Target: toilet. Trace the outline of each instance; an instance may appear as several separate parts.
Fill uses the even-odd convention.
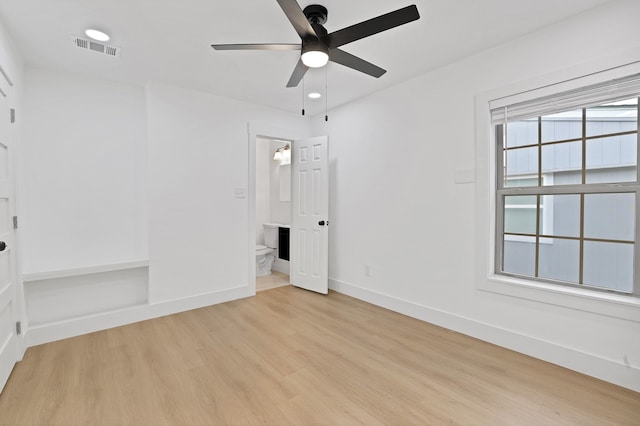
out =
[[[271,274],[271,268],[276,258],[278,245],[278,239],[279,225],[271,223],[263,223],[265,245],[256,245],[256,276],[263,276]]]

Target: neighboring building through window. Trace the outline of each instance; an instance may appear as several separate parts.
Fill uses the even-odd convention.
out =
[[[640,91],[621,93],[608,90],[606,84],[556,96],[553,100],[541,99],[492,111],[497,146],[496,219],[496,272],[571,286],[578,286],[629,294],[640,294],[638,279],[638,211],[640,188],[638,172],[638,101]]]

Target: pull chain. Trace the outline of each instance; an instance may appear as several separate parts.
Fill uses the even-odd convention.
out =
[[[328,74],[327,67],[325,67],[325,122],[329,121],[328,120]]]
[[[304,77],[302,80],[302,116],[306,115],[305,114],[305,90]]]

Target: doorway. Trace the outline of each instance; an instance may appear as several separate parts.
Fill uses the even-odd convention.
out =
[[[257,179],[256,175],[258,140],[280,141],[276,148],[282,148],[286,142],[290,144],[291,158],[289,187],[290,199],[290,227],[288,228],[282,223],[275,225],[280,231],[288,231],[288,236],[280,240],[289,242],[289,283],[297,287],[323,294],[328,294],[328,228],[329,224],[328,211],[328,136],[310,138],[301,131],[289,131],[262,125],[248,125],[248,148],[249,154],[248,175],[248,284],[250,294],[256,295],[257,257],[256,248],[259,237],[258,227],[262,226],[262,233],[266,228],[264,223],[270,224],[273,230],[274,222],[263,222],[256,217]],[[282,179],[283,192],[286,193],[287,181]],[[280,193],[280,179],[278,179],[276,193]],[[269,154],[269,162],[276,156],[275,152]]]
[[[289,260],[289,232],[291,221],[291,142],[286,140],[259,136],[255,138],[255,215],[256,279],[256,292],[289,284],[290,267]]]

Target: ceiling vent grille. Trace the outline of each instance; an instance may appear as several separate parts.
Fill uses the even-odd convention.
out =
[[[113,57],[119,57],[121,49],[118,47],[87,39],[82,37],[75,36],[71,38],[73,43],[76,47],[97,53],[102,54]]]

